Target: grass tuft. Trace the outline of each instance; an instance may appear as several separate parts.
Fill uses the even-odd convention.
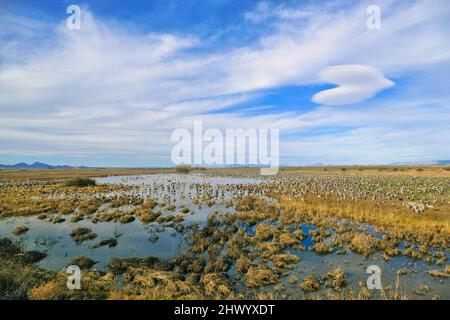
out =
[[[96,185],[96,181],[94,179],[88,178],[74,178],[76,179],[71,179],[66,181],[65,184],[65,186],[72,187],[79,187],[94,186]]]

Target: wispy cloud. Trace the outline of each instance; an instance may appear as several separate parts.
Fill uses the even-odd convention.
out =
[[[107,156],[113,166],[115,158],[134,155],[140,165],[160,163],[162,155],[170,155],[170,131],[180,127],[192,128],[192,120],[202,119],[207,126],[221,129],[234,127],[279,128],[282,134],[283,158],[297,163],[347,161],[354,159],[369,161],[377,151],[376,159],[443,157],[444,142],[429,142],[436,134],[428,132],[427,125],[448,137],[449,122],[443,121],[448,113],[450,94],[444,90],[433,89],[421,91],[422,99],[411,100],[410,93],[426,85],[450,65],[450,13],[446,1],[408,2],[379,1],[382,11],[382,30],[375,31],[366,29],[366,4],[357,2],[343,6],[339,1],[318,5],[258,3],[254,11],[242,12],[241,20],[261,26],[262,33],[244,46],[211,46],[210,42],[190,32],[170,34],[156,30],[149,32],[128,29],[119,23],[105,20],[86,9],[82,10],[82,30],[67,30],[63,21],[57,24],[2,12],[1,21],[10,21],[0,34],[1,57],[0,70],[0,155],[35,156],[40,153],[60,159],[79,155],[90,158]],[[319,106],[301,106],[297,109],[268,108],[264,99],[270,89],[286,86],[318,86],[330,83],[337,84],[338,88],[326,90],[318,89],[313,99]],[[377,93],[391,86],[395,80],[396,86],[389,89],[389,98],[383,97],[370,101]]]

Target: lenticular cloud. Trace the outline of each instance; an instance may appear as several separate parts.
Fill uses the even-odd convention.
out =
[[[315,94],[311,100],[317,103],[327,105],[342,105],[356,103],[369,99],[379,92],[394,85],[394,82],[388,79],[377,69],[366,65],[338,65],[322,69],[319,73],[319,78],[325,82],[336,84],[336,88],[325,90]]]

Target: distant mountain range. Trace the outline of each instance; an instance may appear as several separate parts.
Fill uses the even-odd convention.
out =
[[[47,163],[36,162],[29,164],[23,162],[11,165],[6,165],[0,164],[0,169],[91,169],[95,167],[78,166],[60,165],[55,165],[57,166],[46,164]],[[435,160],[437,161],[415,162],[404,162],[392,163],[388,165],[445,165],[450,165],[450,160]],[[325,166],[324,164],[320,163],[316,163],[309,166]],[[242,167],[242,165],[236,165],[236,167]],[[232,166],[226,166],[229,167],[234,167]]]
[[[427,161],[409,162],[403,162],[391,163],[391,165],[446,165],[450,164],[450,160],[435,160],[433,161]]]
[[[76,169],[74,168],[81,169],[85,169],[89,167],[81,166],[57,165],[57,166],[47,164],[39,162],[35,162],[31,164],[27,164],[27,163],[22,162],[16,164],[10,165],[6,165],[0,164],[0,168],[5,169]]]

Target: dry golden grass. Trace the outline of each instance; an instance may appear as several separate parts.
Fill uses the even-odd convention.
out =
[[[325,255],[329,254],[333,252],[333,248],[331,245],[321,242],[317,242],[314,246],[314,248],[315,252],[319,255]]]
[[[348,284],[347,280],[345,279],[345,275],[343,270],[339,268],[336,268],[323,276],[322,279],[326,281],[326,285],[332,287],[336,290],[340,290],[342,288],[347,286]]]
[[[208,273],[201,276],[200,282],[204,287],[204,291],[207,297],[228,297],[232,292],[231,288],[231,284],[223,273]]]
[[[320,288],[320,283],[318,279],[314,276],[311,275],[311,276],[306,277],[300,285],[300,288],[305,292],[311,292],[318,291]]]
[[[0,181],[5,180],[17,180],[40,179],[49,180],[58,179],[62,179],[98,177],[103,177],[115,175],[134,175],[145,174],[168,173],[176,173],[176,168],[96,168],[92,169],[29,169],[25,170],[11,169],[0,169]],[[307,172],[312,173],[319,173],[366,174],[383,174],[396,176],[403,175],[421,176],[442,177],[450,177],[450,165],[394,165],[392,166],[331,166],[309,167],[284,167],[280,168],[280,174],[294,174]],[[193,169],[192,171],[202,172],[214,175],[219,175],[238,176],[242,175],[255,176],[260,174],[260,168],[209,168],[206,170]]]
[[[73,293],[66,291],[66,273],[44,275],[43,271],[29,265],[20,265],[20,275],[14,275],[13,258],[6,259],[7,268],[0,269],[0,274],[16,286],[17,296],[39,299],[193,299],[197,298],[220,299],[263,297],[286,298],[285,284],[280,284],[282,277],[288,277],[286,270],[302,263],[292,250],[304,250],[302,243],[306,236],[301,230],[301,224],[312,225],[318,228],[309,231],[316,254],[327,254],[336,249],[343,250],[347,247],[355,253],[368,256],[377,251],[381,252],[386,260],[400,254],[444,266],[450,233],[450,213],[445,179],[450,173],[444,166],[420,167],[356,167],[282,168],[279,177],[269,181],[267,186],[244,185],[230,191],[248,191],[249,197],[235,197],[231,202],[210,194],[196,197],[195,204],[207,206],[217,204],[236,205],[236,211],[228,214],[215,211],[209,215],[207,226],[192,230],[188,251],[175,259],[161,260],[152,257],[131,259],[110,265],[107,272],[101,272],[93,268],[92,261],[85,261],[87,274],[82,284],[83,290]],[[90,177],[112,175],[174,172],[170,169],[134,170],[129,169],[105,170],[54,170],[0,171],[0,182],[6,183],[0,191],[0,216],[35,215],[48,222],[55,222],[65,218],[75,220],[89,219],[93,222],[113,221],[127,223],[137,218],[144,222],[172,226],[183,221],[189,212],[186,207],[175,206],[171,200],[145,200],[124,194],[128,187],[109,185],[88,186],[81,188],[64,186],[64,179],[82,176]],[[311,299],[323,298],[321,289],[329,291],[328,299],[372,299],[364,284],[360,284],[358,295],[354,294],[345,277],[344,271],[338,268],[324,275],[320,280],[313,276],[307,277],[298,285],[305,292],[317,292],[306,296]],[[402,198],[418,202],[428,185],[433,187],[424,203],[432,204],[419,214],[402,204]],[[256,175],[259,171],[253,168],[205,170],[210,175]],[[95,236],[87,229],[75,229],[72,235],[76,241],[92,240]],[[384,294],[387,299],[402,299],[406,297],[403,293],[386,288]],[[448,277],[450,271],[448,266],[442,270],[431,270],[429,275],[442,278]],[[364,224],[375,226],[383,234],[381,241],[374,237]],[[234,262],[237,273],[237,278],[227,275]],[[255,235],[251,236],[242,226],[255,227]],[[401,250],[397,246],[404,240],[412,243]],[[289,280],[292,285],[298,282],[298,277],[292,274]],[[99,196],[107,193],[117,194],[110,199]],[[243,284],[249,289],[235,293]],[[22,271],[33,275],[30,280]],[[430,203],[435,196],[440,198]]]
[[[295,255],[291,254],[278,254],[270,257],[269,259],[273,262],[274,266],[279,268],[286,269],[291,269],[298,263],[299,259],[300,258]]]
[[[430,275],[434,277],[441,278],[446,278],[450,277],[450,265],[447,265],[444,271],[435,270],[431,270],[427,272]]]
[[[84,271],[81,280],[81,290],[71,290],[67,288],[67,275],[64,269],[56,275],[53,279],[40,286],[37,286],[29,290],[28,295],[28,299],[35,300],[60,300],[101,299],[105,299],[108,297],[109,293],[115,287],[114,277],[112,273],[104,273],[94,269],[95,270]]]
[[[327,217],[342,218],[349,218],[358,223],[366,223],[391,232],[415,237],[419,240],[421,236],[433,239],[432,241],[447,248],[450,235],[450,205],[442,206],[439,211],[422,214],[417,214],[406,208],[397,202],[388,200],[381,203],[377,204],[370,200],[350,201],[344,201],[338,202],[331,198],[327,199],[310,196],[306,196],[305,201],[300,200],[285,196],[279,196],[280,204],[285,213],[281,220],[285,220],[289,218],[290,222],[299,222],[306,218],[314,218],[320,224],[320,220],[327,219]]]
[[[272,269],[264,265],[260,265],[258,266],[251,266],[248,270],[246,274],[246,278],[245,283],[246,286],[251,288],[256,287],[260,287],[265,285],[272,284],[276,283],[278,279],[277,273]]]
[[[103,169],[30,169],[25,170],[5,169],[0,169],[0,181],[19,180],[50,180],[69,179],[80,178],[101,177],[123,175],[155,174],[158,173],[175,173],[175,168],[159,169],[135,169],[105,168]]]
[[[288,174],[295,174],[308,172],[317,173],[327,172],[325,173],[362,174],[376,174],[399,175],[429,176],[450,177],[450,165],[376,165],[358,166],[319,166],[285,167],[281,167],[279,171],[279,175]],[[211,174],[235,176],[246,175],[250,176],[255,175],[260,175],[260,168],[244,168],[208,168],[207,172]]]
[[[355,234],[350,243],[349,248],[352,251],[363,255],[368,256],[374,253],[377,248],[377,243],[378,243],[377,239],[370,235],[364,234],[365,233],[361,233],[359,234]]]
[[[12,230],[12,233],[17,236],[20,235],[21,235],[25,233],[29,230],[29,228],[25,226],[18,226]]]

